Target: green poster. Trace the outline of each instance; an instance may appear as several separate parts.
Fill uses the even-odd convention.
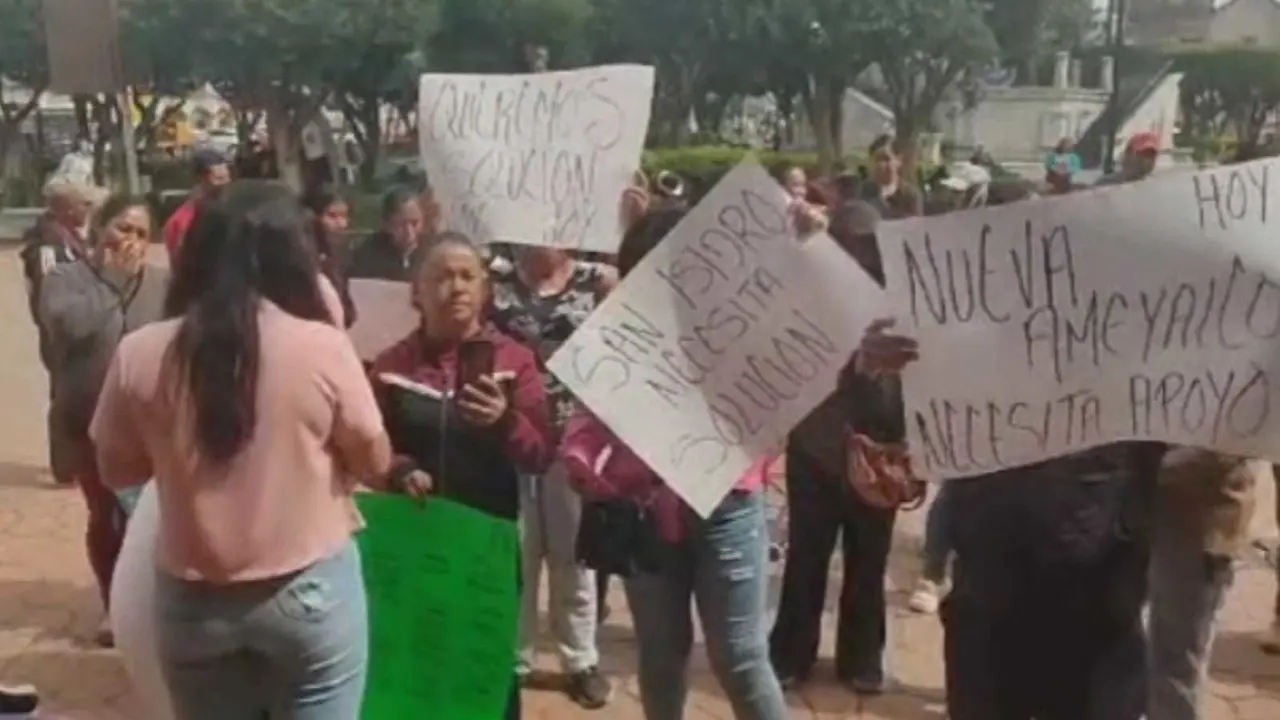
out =
[[[356,500],[368,526],[359,536],[370,617],[370,668],[362,715],[363,720],[500,720],[504,715],[512,683],[518,616],[517,564],[518,538],[516,525],[446,500],[430,500],[425,506],[407,498],[363,493]]]

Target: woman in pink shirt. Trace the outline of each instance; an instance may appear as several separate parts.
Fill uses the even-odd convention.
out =
[[[359,556],[352,535],[362,524],[351,498],[357,482],[385,478],[393,459],[379,409],[355,351],[327,306],[299,204],[283,186],[250,182],[232,187],[222,199],[202,207],[177,262],[164,320],[125,337],[108,372],[91,429],[103,483],[118,490],[156,479],[161,515],[156,604],[160,659],[177,717],[187,720],[278,717],[312,720],[353,720],[358,717],[366,668],[367,618]]]
[[[631,534],[621,543],[629,545],[631,572],[624,582],[638,645],[638,682],[643,711],[647,720],[677,720],[685,715],[688,662],[693,643],[691,601],[695,599],[711,663],[738,720],[786,720],[789,716],[781,687],[771,667],[767,642],[766,595],[768,540],[763,492],[764,462],[758,463],[705,521],[686,505],[633,453],[595,419],[581,414],[567,423],[560,451],[571,483],[588,501],[620,508],[604,525],[614,525],[614,535]],[[681,208],[657,210],[636,222],[626,234],[619,251],[618,270],[624,276],[677,225],[686,212]],[[625,522],[627,506],[635,508],[631,521]],[[595,545],[614,545],[598,537]]]

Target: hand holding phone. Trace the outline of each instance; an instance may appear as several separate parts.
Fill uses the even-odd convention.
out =
[[[460,394],[467,385],[477,385],[482,377],[494,375],[495,367],[495,346],[490,340],[473,340],[462,343],[458,350],[458,370],[454,391]]]
[[[505,389],[495,374],[495,350],[492,342],[481,340],[464,343],[459,349],[457,387],[458,408],[464,421],[479,427],[490,427],[498,423],[507,412],[509,405]]]

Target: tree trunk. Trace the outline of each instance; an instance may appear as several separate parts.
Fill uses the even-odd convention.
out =
[[[383,129],[379,103],[376,97],[358,99],[343,103],[344,116],[351,127],[362,154],[359,165],[359,183],[365,187],[372,187],[376,174],[378,157],[380,153]],[[345,164],[345,143],[342,149]]]
[[[266,121],[268,134],[276,159],[280,179],[296,192],[303,192],[304,178],[300,143],[287,109],[282,102],[272,102],[266,110]]]
[[[913,187],[917,185],[917,170],[919,163],[919,142],[920,130],[917,124],[908,112],[895,114],[895,134],[900,150],[900,178],[904,183]]]
[[[328,165],[331,181],[336,185],[341,184],[342,175],[341,170],[343,164],[339,154],[340,150],[335,137],[335,131],[329,122],[326,114],[322,111],[314,113],[314,118],[310,121],[315,124],[320,134],[325,150],[325,159]]]
[[[832,79],[825,89],[828,97],[831,149],[833,157],[833,163],[843,161],[845,154],[845,149],[843,145],[844,101],[847,89],[843,81]]]
[[[95,125],[93,139],[93,176],[95,184],[102,187],[109,187],[108,179],[109,173],[109,160],[107,150],[107,145],[116,134],[113,109],[114,105],[108,96],[107,101],[96,97],[91,100]],[[118,147],[118,151],[123,151],[123,147]]]
[[[780,151],[785,144],[789,145],[794,139],[795,95],[789,87],[772,91],[775,102],[775,112],[777,116],[774,130],[773,147],[774,152]]]
[[[811,129],[814,135],[819,164],[819,172],[825,175],[829,172],[835,161],[835,148],[831,130],[833,126],[831,101],[829,94],[815,81],[811,88],[807,89],[803,96]]]

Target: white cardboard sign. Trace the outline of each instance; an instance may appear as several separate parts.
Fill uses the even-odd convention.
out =
[[[1275,399],[1280,370],[1280,239],[1275,222],[1280,163],[1274,159],[1198,172],[1170,173],[1140,183],[974,211],[888,223],[879,232],[891,299],[902,331],[919,339],[922,357],[904,375],[907,427],[918,470],[939,478],[970,476],[1028,464],[1119,440],[1153,440],[1275,460],[1280,459],[1280,409]]]
[[[420,80],[419,115],[421,158],[447,227],[466,234],[476,241],[541,245],[577,250],[614,252],[620,239],[620,208],[622,192],[633,182],[647,132],[654,81],[653,67],[636,65],[611,65],[571,71],[513,75],[424,74]]]
[[[758,164],[748,160],[727,175],[625,279],[547,364],[550,370],[699,514],[708,516],[758,457],[781,450],[786,434],[830,393],[869,322],[883,306],[883,291],[842,248],[825,235],[799,241],[788,218],[786,194]]]

